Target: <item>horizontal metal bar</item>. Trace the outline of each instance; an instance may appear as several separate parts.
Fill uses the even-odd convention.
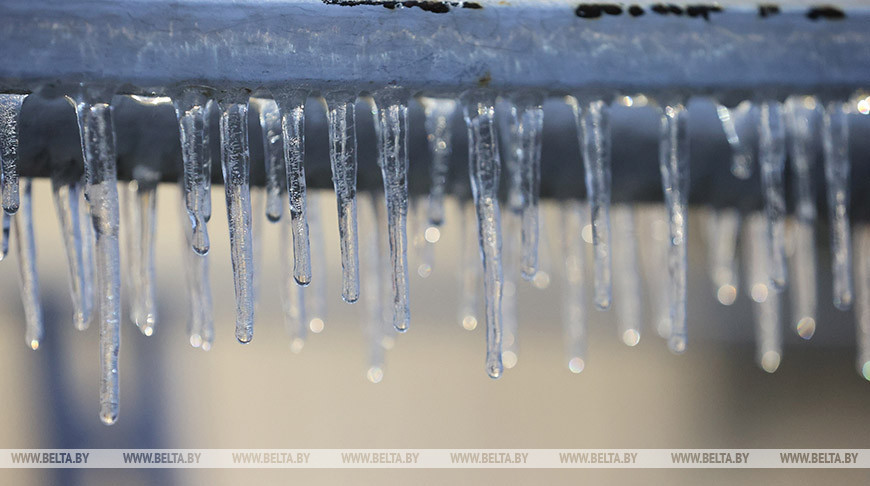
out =
[[[870,82],[870,9],[855,7],[815,15],[806,7],[760,10],[756,7],[696,8],[636,6],[643,16],[626,6],[602,10],[598,16],[580,12],[580,2],[467,2],[483,8],[462,8],[462,3],[445,3],[446,13],[437,13],[431,8],[401,8],[401,3],[376,1],[262,0],[225,1],[221,0],[34,1],[2,0],[0,12],[0,90],[33,90],[45,85],[84,82],[112,83],[125,92],[162,92],[171,85],[196,83],[217,87],[242,86],[250,89],[289,84],[320,90],[339,85],[368,90],[394,84],[429,93],[453,93],[480,85],[503,90],[533,88],[555,93],[601,90],[656,92],[731,93],[744,98],[761,89],[780,96],[793,91],[843,95]]]

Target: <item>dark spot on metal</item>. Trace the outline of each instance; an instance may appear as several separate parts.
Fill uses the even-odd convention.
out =
[[[638,5],[632,5],[628,8],[628,12],[631,16],[636,17],[644,15],[645,13],[644,9]]]
[[[482,5],[476,2],[466,2],[462,3],[462,8],[473,9],[482,9],[483,7]]]
[[[589,19],[602,17],[602,14],[613,15],[621,15],[623,12],[622,6],[615,4],[580,4],[575,11],[576,16]]]
[[[708,21],[711,13],[720,13],[724,10],[720,6],[716,5],[687,5],[686,8],[686,14],[690,17],[694,18],[697,17],[701,17]]]
[[[841,9],[831,6],[811,7],[805,16],[811,20],[827,19],[828,20],[842,20],[846,15]]]
[[[490,72],[486,72],[484,75],[479,78],[477,82],[478,86],[482,88],[488,86],[492,80],[492,77]]]
[[[418,8],[424,11],[435,13],[448,13],[452,7],[476,8],[483,8],[478,4],[461,3],[457,1],[412,0],[399,1],[395,0],[322,0],[323,3],[328,5],[351,6],[365,5],[372,6],[382,6],[387,9],[394,10],[400,7],[405,8]]]
[[[655,4],[649,8],[655,13],[661,15],[668,15],[670,14],[679,16],[683,15],[683,9],[677,5],[671,4]]]
[[[760,17],[765,18],[771,16],[776,15],[780,13],[780,9],[778,5],[772,4],[763,4],[758,6],[758,13]]]

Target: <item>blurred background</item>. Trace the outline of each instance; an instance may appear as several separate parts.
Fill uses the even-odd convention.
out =
[[[617,335],[615,312],[597,312],[589,302],[589,348],[585,370],[579,374],[568,372],[562,339],[558,243],[553,204],[545,204],[543,269],[554,276],[543,290],[520,280],[517,290],[519,361],[497,381],[485,375],[483,324],[473,331],[463,329],[457,319],[460,233],[458,207],[451,198],[440,240],[434,246],[434,266],[428,279],[418,277],[419,253],[410,253],[412,325],[387,354],[383,380],[375,385],[366,379],[368,364],[363,304],[345,305],[339,298],[340,269],[335,206],[331,192],[316,195],[322,207],[320,218],[326,237],[327,268],[314,268],[314,277],[328,279],[328,309],[322,333],[311,334],[301,354],[292,354],[284,328],[279,293],[278,224],[268,224],[260,212],[257,224],[262,224],[262,270],[254,341],[246,346],[235,342],[233,295],[226,219],[221,187],[214,188],[210,259],[216,333],[214,348],[206,353],[189,345],[177,187],[162,184],[158,191],[157,262],[158,326],[154,335],[146,338],[126,317],[122,327],[120,420],[109,428],[98,420],[98,326],[80,332],[73,329],[65,258],[47,180],[37,180],[33,186],[39,273],[47,334],[36,353],[25,346],[14,251],[0,266],[0,301],[5,339],[0,340],[0,448],[863,448],[870,432],[870,385],[856,373],[853,314],[837,311],[831,306],[827,250],[820,250],[819,315],[816,336],[808,343],[784,327],[785,347],[781,368],[770,375],[755,365],[751,300],[742,292],[730,308],[718,303],[706,272],[706,251],[699,210],[691,218],[689,297],[690,346],[683,356],[672,355],[654,331],[650,306],[640,344],[628,348]],[[90,484],[235,484],[242,481],[323,480],[372,484],[387,481],[474,484],[485,480],[575,482],[583,477],[603,484],[660,481],[690,485],[704,479],[785,484],[797,479],[837,477],[866,478],[866,473],[846,471],[627,471],[536,471],[532,470],[422,471],[95,470],[0,470],[3,483]],[[641,247],[651,235],[638,233]],[[373,227],[361,225],[362,239]]]

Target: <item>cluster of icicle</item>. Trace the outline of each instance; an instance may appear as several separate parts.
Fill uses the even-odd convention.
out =
[[[189,324],[190,344],[208,351],[214,342],[207,256],[210,244],[207,227],[211,214],[209,110],[219,108],[221,158],[228,215],[236,308],[235,337],[243,344],[253,339],[256,262],[247,125],[249,103],[256,103],[262,127],[266,169],[265,212],[269,222],[282,221],[283,307],[294,350],[301,349],[307,329],[322,330],[322,310],[307,318],[303,288],[323,284],[312,279],[312,257],[322,262],[320,229],[307,223],[312,202],[306,195],[304,152],[304,107],[308,92],[291,90],[274,93],[274,99],[252,98],[242,92],[212,100],[209,91],[195,87],[171,93],[171,98],[140,98],[141,103],[173,103],[177,116],[184,164],[181,185],[186,238],[185,265],[191,308]],[[483,270],[487,373],[495,379],[516,363],[515,275],[544,287],[550,277],[539,269],[539,192],[543,97],[526,93],[499,97],[488,91],[472,91],[457,99],[420,98],[433,159],[424,240],[434,242],[444,218],[444,203],[451,150],[451,120],[461,110],[468,128],[471,198],[460,199],[465,231],[461,268],[460,324],[470,330],[477,326],[475,290],[480,268],[470,244],[478,248]],[[821,126],[833,254],[834,304],[844,310],[853,302],[848,196],[848,115],[855,110],[855,102],[822,102],[804,96],[743,104],[733,109],[718,107],[723,127],[734,152],[733,174],[744,179],[752,173],[752,150],[740,141],[741,127],[757,112],[758,154],[765,205],[763,215],[750,215],[746,225],[747,290],[757,305],[758,362],[772,373],[781,359],[778,294],[787,287],[786,210],[783,177],[787,157],[796,177],[797,214],[793,226],[793,318],[798,335],[809,340],[816,327],[815,208],[812,199],[813,132],[816,124]],[[118,368],[120,305],[119,199],[110,92],[84,88],[68,98],[77,112],[85,169],[82,181],[53,181],[53,193],[68,258],[75,327],[84,330],[95,316],[100,328],[101,371],[100,416],[105,424],[115,423],[118,415]],[[627,206],[611,208],[609,104],[600,98],[567,98],[577,122],[588,201],[561,202],[564,310],[569,369],[577,374],[585,367],[584,236],[592,246],[593,298],[596,308],[606,311],[616,299],[622,341],[633,346],[640,340],[642,316],[634,210]],[[368,330],[373,350],[367,378],[376,383],[382,379],[382,352],[392,339],[380,323],[387,317],[397,331],[406,331],[410,324],[408,261],[408,93],[390,88],[367,98],[375,118],[386,205],[377,204],[372,194],[360,194],[364,216],[386,226],[385,241],[366,241],[363,247],[370,317]],[[674,353],[684,352],[687,344],[686,322],[689,156],[685,99],[657,105],[661,115],[659,155],[666,231],[657,241],[668,271],[658,272],[661,281],[648,286],[662,304],[656,327]],[[3,206],[1,256],[7,254],[10,226],[14,220],[28,345],[36,350],[43,334],[35,260],[30,181],[25,179],[20,194],[17,167],[18,117],[25,95],[0,95],[0,184]],[[356,92],[331,92],[321,98],[327,112],[330,157],[338,211],[342,273],[341,297],[350,304],[361,298],[357,221]],[[159,171],[137,166],[123,197],[131,267],[131,318],[145,336],[153,334],[157,320],[154,292],[154,216]],[[742,217],[734,210],[712,211],[707,219],[713,279],[720,303],[731,304],[737,296],[736,248]],[[870,380],[870,229],[862,227],[857,234],[860,370]],[[510,191],[503,212],[498,197],[503,159]],[[502,215],[508,228],[519,227],[519,244],[502,236]],[[496,117],[496,101],[509,106],[506,119]],[[376,276],[383,271],[391,274],[389,288]],[[382,259],[377,248],[387,248],[389,253]],[[389,302],[389,313],[382,311],[381,301]],[[500,137],[508,153],[499,154]]]

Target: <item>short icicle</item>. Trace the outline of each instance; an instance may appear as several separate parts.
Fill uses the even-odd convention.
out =
[[[299,285],[306,286],[311,282],[312,276],[308,217],[307,196],[304,162],[304,107],[307,94],[299,91],[292,91],[276,97],[281,113],[281,125],[283,137],[283,149],[285,168],[285,190],[288,196],[294,260],[293,269],[293,277]]]
[[[33,211],[30,179],[24,179],[20,199],[20,207],[17,215],[14,219],[16,246],[18,258],[20,291],[25,314],[26,328],[25,337],[26,345],[32,349],[37,351],[44,334],[44,326],[36,261],[36,247],[33,220]]]
[[[594,299],[596,307],[601,310],[610,308],[612,297],[612,267],[610,221],[611,177],[611,154],[609,108],[603,100],[595,100],[582,104],[572,103],[579,130],[579,140],[585,173],[585,181],[591,216],[594,262]]]
[[[667,256],[669,281],[668,286],[668,298],[671,330],[668,339],[668,346],[673,353],[683,353],[687,345],[687,325],[686,321],[688,261],[688,203],[689,181],[689,145],[687,129],[688,119],[688,112],[682,104],[674,104],[663,107],[659,146],[659,160],[669,231],[669,238]]]
[[[355,96],[348,93],[331,93],[326,100],[327,111],[331,168],[337,201],[342,268],[342,299],[348,303],[355,303],[359,298],[359,264],[356,189],[357,183],[357,145],[355,123]]]
[[[518,111],[519,163],[520,178],[522,199],[521,216],[521,274],[524,279],[531,280],[536,274],[538,267],[538,253],[540,225],[539,220],[539,201],[541,170],[541,157],[543,120],[544,114],[539,96],[530,96],[518,97],[517,103]]]
[[[810,339],[814,334],[816,327],[817,297],[817,276],[815,227],[817,216],[815,190],[813,180],[815,157],[814,133],[818,123],[819,101],[814,97],[790,97],[785,104],[786,125],[789,141],[789,159],[795,193],[795,221],[788,227],[793,246],[790,265],[793,276],[790,287],[791,316],[793,329],[804,339]]]
[[[740,213],[734,209],[710,209],[704,219],[704,223],[707,239],[709,272],[717,300],[723,305],[730,306],[736,301],[738,286],[737,259],[736,251],[741,222]]]
[[[68,263],[70,292],[73,304],[73,322],[76,329],[81,330],[87,329],[91,319],[92,307],[92,296],[89,292],[89,277],[86,273],[92,269],[85,265],[85,252],[88,251],[86,237],[82,230],[83,223],[86,223],[88,218],[80,218],[81,188],[78,181],[63,181],[59,178],[52,176],[52,193],[56,212],[59,222]]]
[[[559,272],[562,277],[562,318],[567,356],[568,369],[573,373],[580,373],[585,369],[587,344],[586,307],[586,295],[584,290],[586,245],[581,236],[582,229],[586,224],[588,208],[576,200],[562,202],[559,208],[561,223],[559,233],[564,270]]]
[[[615,305],[618,318],[619,338],[628,346],[634,346],[639,343],[642,332],[642,293],[637,241],[635,231],[635,217],[634,210],[631,206],[623,204],[613,206],[611,213],[613,228],[613,247],[616,301]]]
[[[211,165],[209,110],[209,99],[202,88],[190,88],[182,91],[173,99],[178,121],[183,163],[183,172],[182,187],[185,206],[187,210],[193,232],[192,247],[199,254],[207,254],[210,244],[206,224],[211,214],[210,193]]]
[[[747,288],[754,303],[756,346],[756,361],[763,370],[769,373],[773,373],[778,369],[782,356],[782,339],[780,327],[780,297],[778,292],[772,288],[768,275],[770,261],[767,253],[768,245],[767,240],[770,236],[765,228],[766,224],[765,219],[759,214],[752,214],[748,218],[743,248],[747,274]]]
[[[825,176],[827,187],[827,199],[830,224],[833,282],[833,301],[836,308],[847,311],[851,306],[853,295],[851,267],[851,244],[849,215],[850,205],[849,183],[850,173],[848,115],[846,104],[839,102],[828,102],[824,110],[822,137],[823,145]]]
[[[272,222],[278,222],[283,214],[284,204],[283,198],[287,187],[284,172],[284,155],[282,125],[282,118],[275,100],[260,98],[252,98],[250,103],[255,105],[259,113],[259,122],[261,127],[265,169],[265,189],[266,193],[265,212],[267,219]]]
[[[242,94],[238,99],[227,100],[220,103],[221,111],[220,125],[222,165],[229,227],[231,256],[233,269],[236,306],[236,338],[241,343],[249,343],[253,337],[255,291],[254,286],[252,219],[250,188],[250,158],[248,140],[248,106],[247,101]]]
[[[21,107],[27,95],[13,94],[0,94],[0,197],[3,209],[6,213],[13,214],[19,210],[19,176],[18,172],[19,122]]]
[[[502,315],[501,311],[503,283],[501,251],[501,228],[498,192],[501,166],[495,129],[494,108],[494,96],[483,92],[472,92],[467,94],[463,104],[464,116],[468,128],[469,150],[469,171],[478,224],[480,253],[483,265],[487,340],[486,371],[493,378],[499,378],[503,372],[502,355]]]
[[[752,111],[753,105],[750,101],[744,101],[733,108],[729,108],[721,104],[716,104],[717,114],[721,123],[732,152],[732,160],[731,171],[734,176],[740,179],[747,179],[752,175],[753,165],[753,156],[751,148],[740,135],[741,127],[747,120]]]
[[[449,172],[449,166],[452,153],[452,121],[458,104],[454,99],[434,98],[423,98],[418,99],[424,109],[427,138],[432,159],[430,169],[430,179],[431,177],[427,214],[429,224],[436,228],[442,225],[444,221],[444,200]]]
[[[768,100],[761,103],[759,130],[759,159],[766,217],[767,221],[770,247],[768,252],[770,261],[769,269],[772,285],[777,292],[786,286],[787,274],[785,239],[785,225],[786,207],[784,183],[784,173],[786,154],[785,123],[782,112],[782,102]]]
[[[120,344],[120,328],[121,310],[120,293],[121,287],[119,237],[119,205],[117,185],[117,161],[113,123],[112,108],[109,103],[110,93],[106,92],[93,97],[83,87],[80,94],[72,101],[76,109],[82,144],[86,186],[85,196],[90,202],[91,220],[95,237],[96,293],[100,318],[100,347],[101,353],[100,418],[104,424],[111,425],[117,421],[119,410],[119,380],[118,359]]]
[[[410,318],[407,246],[408,187],[407,176],[409,160],[407,152],[408,130],[407,106],[402,95],[398,93],[390,93],[377,98],[377,122],[379,141],[379,163],[382,173],[388,218],[387,227],[389,239],[392,287],[392,322],[397,331],[403,332],[408,329]]]

